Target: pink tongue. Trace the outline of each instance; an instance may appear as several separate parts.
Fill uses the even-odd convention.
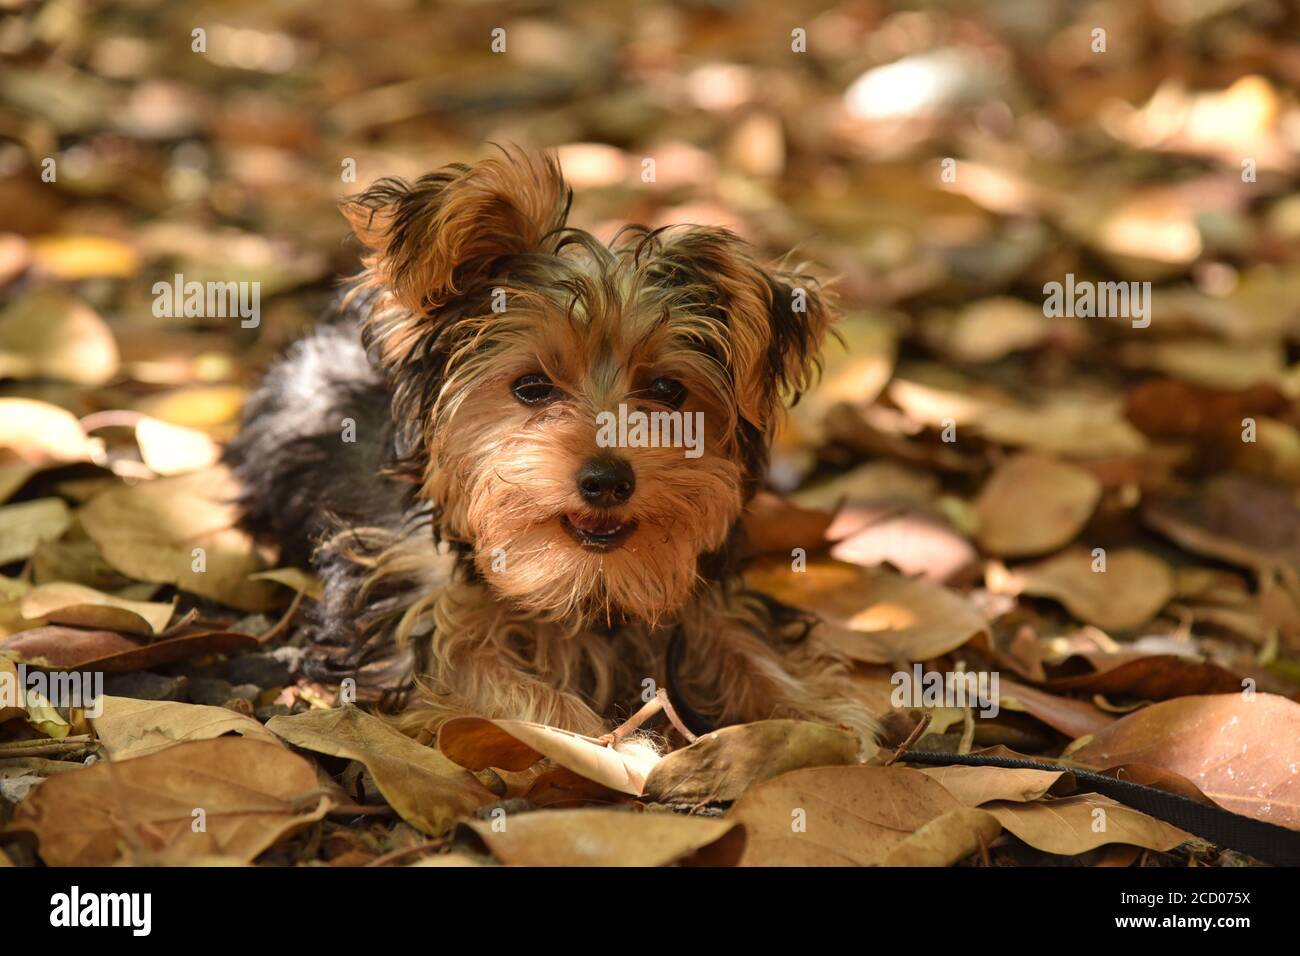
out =
[[[570,520],[575,527],[581,530],[599,534],[603,534],[616,530],[623,522],[618,517],[610,515],[595,516],[571,515]]]

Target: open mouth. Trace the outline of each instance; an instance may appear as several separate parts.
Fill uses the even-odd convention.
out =
[[[561,522],[565,530],[577,541],[585,547],[595,550],[605,551],[619,547],[635,530],[638,524],[635,520],[621,518],[609,513],[592,515],[571,513],[563,516]]]

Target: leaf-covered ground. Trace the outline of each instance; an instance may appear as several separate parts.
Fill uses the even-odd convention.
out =
[[[33,674],[103,673],[106,699],[94,717],[48,693],[0,696],[0,864],[217,863],[376,865],[568,864],[1227,865],[1249,862],[1091,792],[1061,771],[905,767],[891,758],[898,747],[1062,757],[1300,830],[1300,99],[1300,14],[1272,2],[732,4],[86,4],[16,0],[0,14],[0,689],[32,686]],[[846,315],[819,388],[796,407],[774,450],[770,486],[750,515],[750,585],[823,617],[816,635],[855,661],[855,688],[885,723],[883,749],[860,764],[853,739],[839,729],[780,720],[724,729],[689,746],[670,735],[664,755],[625,755],[554,729],[467,717],[444,727],[435,747],[404,737],[369,710],[391,680],[391,660],[359,674],[358,706],[340,706],[338,655],[309,646],[300,624],[318,583],[230,525],[231,478],[216,464],[248,388],[269,359],[307,326],[357,260],[334,202],[382,175],[412,176],[482,155],[488,141],[555,147],[577,193],[573,221],[608,236],[623,222],[727,224],[777,256],[792,248],[833,276]],[[187,280],[260,283],[258,318],[159,315],[156,283]],[[1107,318],[1052,308],[1050,284],[1151,283],[1144,305]],[[899,698],[899,677],[918,672],[997,676],[994,709],[955,699]]]

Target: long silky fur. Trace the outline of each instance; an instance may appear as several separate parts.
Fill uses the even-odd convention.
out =
[[[842,663],[826,653],[780,654],[773,645],[774,623],[763,602],[743,594],[731,556],[743,510],[763,479],[769,443],[785,401],[808,386],[816,374],[818,346],[834,320],[830,300],[811,278],[760,266],[744,242],[725,230],[694,226],[654,231],[628,226],[607,246],[565,223],[572,196],[554,159],[513,149],[473,165],[450,166],[411,183],[384,179],[342,207],[366,253],[336,316],[293,347],[254,393],[227,457],[244,483],[245,524],[280,541],[292,559],[312,559],[327,584],[313,627],[368,648],[408,641],[423,711],[410,720],[432,724],[458,713],[526,718],[593,733],[638,703],[644,679],[661,675],[665,635],[672,626],[688,628],[687,685],[715,715],[728,720],[804,715],[844,723],[869,738],[872,720],[847,698]],[[621,510],[639,524],[622,548],[602,553],[580,547],[561,527],[561,516],[592,513],[577,493],[574,474],[595,451],[595,415],[621,403],[648,408],[644,385],[650,375],[671,375],[688,389],[684,413],[704,413],[705,453],[688,461],[677,448],[621,449],[636,473],[636,494]],[[547,374],[564,396],[539,410],[511,399],[510,383],[530,371]],[[340,421],[357,422],[356,446],[339,442]]]

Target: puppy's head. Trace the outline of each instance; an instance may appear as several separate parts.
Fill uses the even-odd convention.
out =
[[[785,397],[806,387],[832,313],[812,281],[762,268],[742,241],[723,228],[625,229],[610,247],[564,224],[571,196],[554,159],[506,151],[473,166],[451,166],[412,183],[383,180],[342,207],[367,252],[361,285],[376,293],[363,333],[368,347],[389,376],[408,472],[435,507],[441,532],[472,547],[476,567],[491,586],[522,608],[557,616],[656,621],[685,603],[699,578],[700,558],[721,549],[767,464],[767,447]]]

